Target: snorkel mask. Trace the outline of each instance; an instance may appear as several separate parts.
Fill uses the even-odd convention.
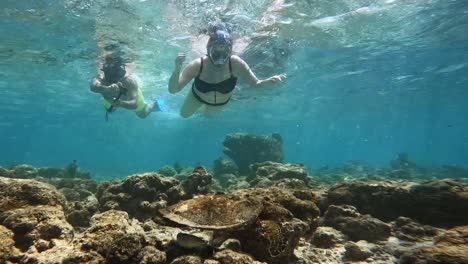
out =
[[[102,69],[101,69],[104,73],[104,77],[110,82],[112,83],[117,82],[124,77],[126,73],[125,65],[122,60],[117,60],[115,61],[106,61],[106,64],[105,62]]]
[[[211,33],[210,39],[207,46],[207,52],[209,57],[213,64],[218,66],[223,65],[227,62],[231,55],[232,49],[232,44],[230,39],[230,35],[225,31],[221,30],[218,30],[212,34]]]
[[[125,64],[113,63],[105,63],[101,69],[104,73],[104,77],[110,82],[117,82],[124,77],[127,72],[125,69]]]

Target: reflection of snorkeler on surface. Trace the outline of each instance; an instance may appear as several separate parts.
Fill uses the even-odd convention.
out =
[[[106,110],[106,121],[108,117],[108,114],[116,110],[116,108],[120,107],[134,111],[138,117],[143,118],[147,117],[152,112],[155,110],[160,110],[156,101],[155,101],[150,104],[146,104],[143,94],[136,81],[126,70],[126,64],[123,58],[110,52],[110,54],[105,55],[104,62],[101,69],[104,75],[100,75],[92,80],[90,86],[91,91],[102,94],[104,106]]]
[[[276,75],[264,80],[259,80],[252,71],[247,63],[238,56],[232,54],[232,41],[229,30],[222,23],[209,28],[209,39],[206,47],[207,51],[207,55],[194,60],[181,72],[182,64],[186,58],[184,53],[179,54],[175,61],[175,68],[169,81],[169,92],[174,93],[178,92],[184,88],[188,82],[194,79],[191,92],[189,92],[180,112],[182,117],[189,117],[195,113],[201,106],[205,105],[207,111],[219,111],[230,99],[237,82],[238,77],[247,80],[249,84],[255,87],[262,87],[268,85],[273,84],[286,78],[285,74]]]

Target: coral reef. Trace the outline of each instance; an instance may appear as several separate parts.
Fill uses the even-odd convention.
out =
[[[252,164],[266,161],[281,162],[283,161],[282,141],[280,134],[274,134],[271,136],[260,136],[249,134],[236,133],[227,135],[223,143],[224,147],[223,153],[232,159],[236,164],[241,175],[249,175],[249,166]]]
[[[222,175],[230,175],[221,193],[214,184],[212,175],[203,167],[197,167],[191,171],[181,170],[171,177],[152,172],[131,175],[122,180],[98,183],[90,179],[76,178],[43,177],[43,170],[25,165],[18,166],[13,170],[0,168],[0,190],[0,263],[186,263],[203,264],[266,263],[270,264],[341,263],[468,263],[467,244],[467,183],[446,179],[416,180],[424,170],[413,163],[404,155],[400,155],[393,168],[377,170],[357,161],[349,162],[340,170],[322,170],[344,181],[332,186],[327,181],[323,182],[315,173],[313,177],[299,164],[285,164],[269,161],[250,164],[252,169],[247,182],[244,176],[232,174],[232,163],[220,161],[218,171]],[[399,180],[376,181],[380,174],[386,179],[392,171],[411,168],[411,177],[394,174]],[[78,172],[73,162],[66,170],[69,175]],[[168,167],[160,172],[173,174],[175,170]],[[463,176],[463,171],[450,168],[451,172]],[[47,170],[49,176],[55,170]]]

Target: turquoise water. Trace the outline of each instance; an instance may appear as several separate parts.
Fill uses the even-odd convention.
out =
[[[35,166],[64,166],[76,158],[81,168],[91,171],[96,177],[119,177],[136,172],[155,170],[166,164],[201,165],[211,166],[213,161],[222,155],[222,143],[226,134],[240,132],[267,135],[280,132],[284,141],[285,162],[302,162],[311,169],[327,165],[338,166],[349,160],[363,160],[375,166],[384,166],[400,152],[405,150],[417,163],[429,166],[448,164],[468,165],[468,85],[468,2],[464,0],[452,1],[400,1],[396,0],[378,1],[283,1],[275,8],[270,7],[273,1],[252,0],[228,1],[112,1],[108,0],[92,1],[67,0],[59,1],[20,1],[2,0],[0,7],[0,166],[27,162]],[[198,36],[207,23],[220,18],[233,24],[236,38],[254,37],[261,33],[267,37],[254,39],[240,55],[249,63],[261,79],[277,73],[287,73],[290,77],[278,86],[257,90],[241,82],[233,99],[222,113],[211,116],[197,115],[188,119],[180,118],[178,111],[189,88],[175,95],[167,93],[167,83],[173,68],[173,61],[178,52],[186,52],[189,61],[199,56],[193,49],[191,39]],[[89,91],[89,80],[95,76],[99,53],[98,40],[118,45],[135,61],[137,77],[147,99],[156,96],[165,101],[165,111],[141,120],[129,111],[118,111],[105,123],[103,106],[98,95]]]

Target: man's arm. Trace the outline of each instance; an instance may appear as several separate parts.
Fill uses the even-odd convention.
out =
[[[138,102],[138,85],[136,81],[132,78],[128,77],[124,80],[124,88],[125,86],[127,88],[127,92],[131,94],[131,100],[124,100],[120,99],[113,103],[113,105],[121,107],[132,110],[137,108]]]
[[[120,88],[118,86],[117,84],[112,84],[108,86],[102,85],[101,80],[98,78],[93,78],[90,84],[90,90],[93,92],[103,94],[107,92],[109,92],[111,93]]]
[[[107,87],[102,85],[100,80],[97,78],[93,78],[90,83],[90,90],[93,92],[98,93],[102,93]]]
[[[234,55],[233,54],[232,59],[233,63],[238,66],[238,69],[240,77],[246,80],[251,86],[256,87],[262,87],[273,84],[277,82],[281,81],[286,78],[286,74],[275,75],[263,80],[258,79],[249,66],[246,62],[239,57]]]

